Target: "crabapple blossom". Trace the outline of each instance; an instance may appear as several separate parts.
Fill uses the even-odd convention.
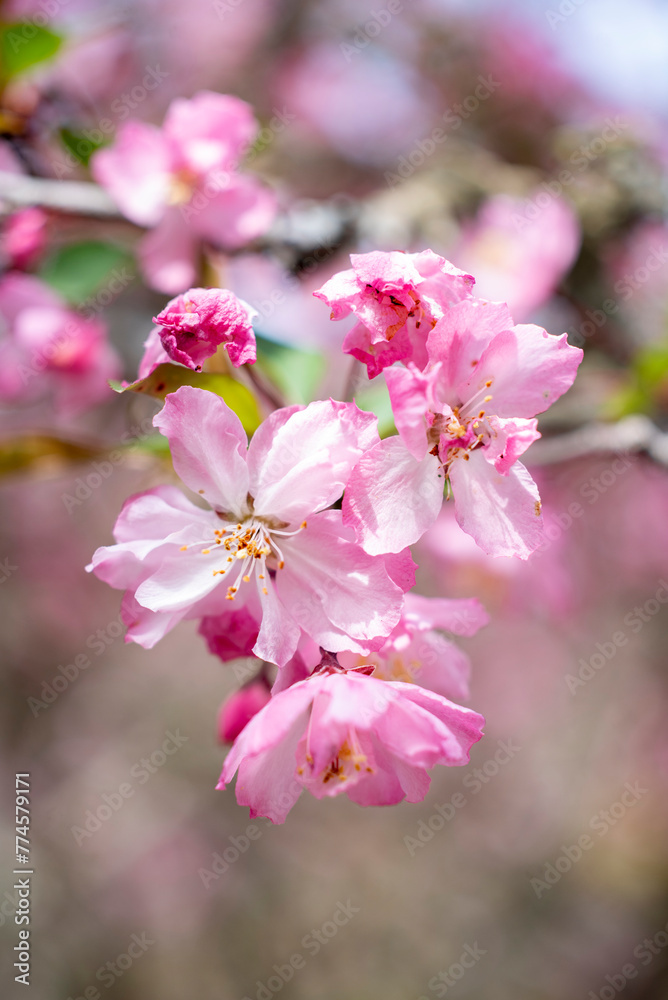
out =
[[[504,300],[517,320],[523,321],[548,300],[572,265],[579,251],[582,237],[576,213],[567,201],[558,197],[551,197],[545,206],[536,211],[532,200],[543,192],[536,192],[523,199],[500,194],[485,202],[475,220],[464,227],[460,241],[452,251],[453,257],[476,274],[476,295],[486,300]]]
[[[412,592],[406,595],[401,619],[380,650],[367,655],[363,661],[375,665],[374,677],[390,681],[415,682],[448,698],[467,699],[469,695],[468,683],[470,664],[468,656],[440,632],[445,631],[470,637],[489,621],[489,617],[477,599],[459,599],[429,598]],[[349,653],[341,653],[338,658],[343,667],[354,667],[362,659]]]
[[[4,335],[0,340],[0,398],[7,401],[29,403],[49,396],[57,413],[66,415],[78,412],[109,397],[108,379],[118,377],[120,362],[107,340],[105,326],[98,319],[87,319],[69,308],[55,292],[34,276],[18,272],[9,272],[0,279],[0,319],[5,327]]]
[[[347,334],[342,349],[367,365],[369,377],[375,377],[385,368],[397,361],[412,362],[422,369],[428,364],[427,339],[430,331],[451,305],[469,297],[475,279],[429,249],[420,253],[376,252],[351,256],[352,268],[335,275],[313,294],[330,305],[332,319],[337,320],[353,313],[359,321]]]
[[[219,345],[224,345],[232,363],[237,367],[246,363],[254,363],[256,358],[256,345],[252,322],[255,311],[228,290],[216,288],[193,288],[171,300],[153,321],[158,325],[147,338],[139,368],[139,378],[147,377],[161,362],[172,361],[198,371],[202,370],[202,363],[217,352]]]
[[[468,763],[470,747],[482,737],[483,717],[415,684],[379,680],[361,671],[347,671],[326,666],[310,677],[273,696],[240,733],[224,763],[218,789],[224,789],[237,773],[236,793],[239,804],[249,806],[251,817],[261,815],[281,824],[305,788],[318,798],[345,794],[360,805],[392,805],[405,799],[411,802],[423,801],[431,783],[427,770],[438,764],[458,766]]]
[[[179,620],[221,613],[227,600],[248,608],[261,624],[253,651],[258,657],[282,666],[295,654],[302,629],[320,645],[335,652],[346,648],[363,654],[380,646],[399,620],[403,596],[414,580],[409,553],[387,558],[367,555],[357,542],[354,532],[343,524],[341,510],[328,509],[341,496],[352,469],[362,454],[378,440],[375,417],[350,404],[329,400],[277,410],[258,428],[249,445],[239,418],[221,398],[205,390],[184,386],[167,396],[163,410],[153,420],[169,441],[175,470],[187,486],[209,504],[208,510],[193,504],[174,487],[160,487],[128,500],[114,529],[118,545],[98,549],[89,568],[112,586],[128,590],[122,607],[129,638],[149,648]]]
[[[132,221],[153,230],[143,239],[139,255],[148,281],[154,287],[167,293],[177,293],[195,283],[197,254],[201,239],[234,250],[264,233],[275,215],[275,195],[254,178],[238,172],[239,162],[255,137],[258,128],[249,105],[235,97],[202,91],[189,100],[177,99],[170,105],[162,129],[133,119],[121,125],[113,145],[96,153],[91,162],[95,179],[108,190],[122,212]]]
[[[542,539],[541,505],[538,491],[528,471],[517,459],[539,435],[534,415],[544,411],[572,385],[583,351],[569,345],[565,334],[558,338],[533,325],[514,326],[506,305],[470,299],[453,305],[431,330],[426,344],[430,361],[424,373],[414,365],[393,367],[385,373],[399,436],[385,439],[364,455],[353,472],[344,499],[344,522],[354,526],[365,549],[371,553],[398,551],[417,540],[435,520],[440,510],[445,479],[452,491],[458,523],[490,555],[515,555],[526,559]]]

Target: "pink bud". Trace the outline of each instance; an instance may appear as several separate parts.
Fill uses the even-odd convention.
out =
[[[256,679],[228,697],[221,706],[218,716],[218,738],[221,743],[232,743],[245,727],[250,720],[268,703],[271,697],[269,688],[263,679]]]

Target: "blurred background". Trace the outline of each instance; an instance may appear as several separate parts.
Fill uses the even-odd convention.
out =
[[[34,367],[12,382],[20,361],[7,344],[15,309],[1,294],[0,589],[2,604],[3,879],[0,906],[4,998],[26,995],[14,980],[14,773],[31,772],[32,972],[29,994],[34,1000],[109,997],[119,1000],[270,1000],[415,1000],[446,995],[466,1000],[668,999],[668,753],[666,663],[668,616],[668,231],[667,227],[668,7],[659,0],[488,0],[126,0],[14,0],[0,4],[0,261],[6,276],[30,276],[65,308],[98,325],[103,393],[86,389],[81,407],[59,406],[55,375]],[[422,593],[482,598],[491,624],[463,645],[472,660],[471,706],[487,717],[486,735],[465,769],[437,769],[424,804],[361,810],[343,797],[321,803],[303,796],[283,827],[251,820],[230,792],[214,791],[225,749],[217,743],[217,707],[248,675],[244,663],[222,664],[208,653],[192,622],[181,624],[150,652],[123,643],[118,594],[83,571],[95,547],[107,543],[124,499],[173,475],[149,424],[157,403],[107,391],[110,374],[133,380],[152,318],[166,301],[138,264],[139,229],[71,186],[90,179],[89,158],[128,117],[160,124],[172,99],[205,89],[237,95],[252,104],[262,127],[245,167],[275,190],[280,210],[268,234],[234,253],[204,245],[201,281],[228,286],[258,309],[259,362],[293,402],[354,390],[357,400],[387,417],[387,400],[339,351],[345,330],[311,294],[356,251],[431,248],[478,277],[478,294],[508,302],[517,322],[537,322],[586,351],[575,386],[541,422],[543,437],[526,456],[545,503],[547,542],[529,562],[487,559],[457,527],[448,510],[416,547]]]

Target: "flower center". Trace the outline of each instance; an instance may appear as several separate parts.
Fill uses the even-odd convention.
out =
[[[446,474],[451,463],[455,458],[461,457],[468,462],[470,452],[479,447],[491,436],[492,431],[486,418],[485,404],[489,403],[493,397],[488,391],[494,381],[490,378],[468,401],[452,408],[451,415],[435,414],[430,432],[430,438],[434,443],[433,453],[438,455],[443,465]]]
[[[249,582],[256,571],[258,580],[262,582],[261,592],[268,595],[266,579],[268,575],[284,568],[285,560],[276,537],[292,537],[308,527],[306,520],[295,531],[286,531],[268,526],[261,518],[251,517],[245,521],[214,530],[214,537],[210,540],[182,546],[181,552],[201,546],[200,555],[212,558],[215,562],[212,572],[213,576],[227,577],[231,581],[227,589],[226,600],[233,600],[241,584]]]
[[[356,777],[363,773],[373,773],[374,768],[369,765],[367,755],[362,748],[356,729],[351,726],[348,732],[348,737],[343,743],[336,754],[319,775],[312,775],[313,758],[309,750],[309,734],[307,734],[305,758],[306,766],[300,765],[297,769],[297,775],[302,776],[308,768],[312,771],[305,780],[325,785],[332,781],[345,782],[350,778]]]
[[[190,200],[194,192],[198,178],[193,172],[185,168],[179,170],[171,176],[168,197],[168,204],[174,206],[187,204]]]

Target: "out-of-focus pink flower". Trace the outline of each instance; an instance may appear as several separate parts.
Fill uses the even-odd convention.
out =
[[[337,274],[313,294],[331,306],[331,318],[337,320],[353,312],[359,321],[346,336],[342,349],[367,365],[369,376],[373,377],[396,361],[411,362],[423,369],[428,362],[427,337],[449,306],[470,296],[475,279],[429,249],[420,253],[376,252],[351,256],[352,268]]]
[[[196,251],[201,238],[234,250],[264,233],[274,217],[276,207],[274,194],[253,177],[236,172],[241,159],[253,140],[258,128],[249,105],[237,98],[203,91],[190,100],[178,99],[171,104],[162,129],[132,119],[120,127],[114,145],[95,154],[92,161],[93,176],[109,191],[123,213],[135,223],[152,229],[139,256],[151,285],[167,293],[179,292],[196,281]]]
[[[440,510],[445,477],[452,489],[458,523],[489,555],[515,555],[526,559],[542,540],[541,506],[538,491],[528,471],[517,459],[539,435],[533,415],[544,411],[572,385],[583,351],[568,344],[566,334],[556,337],[533,325],[514,326],[506,306],[469,299],[452,306],[430,333],[427,346],[431,363],[424,373],[412,365],[389,369],[385,373],[399,436],[385,439],[364,455],[353,472],[344,499],[344,522],[354,526],[367,552],[397,551],[416,541],[435,520]]]
[[[248,723],[269,701],[271,697],[270,689],[264,678],[260,677],[254,680],[229,696],[222,704],[218,716],[218,735],[220,743],[233,743]]]
[[[408,62],[371,45],[364,51],[356,50],[352,58],[347,58],[340,45],[334,41],[319,43],[290,55],[277,74],[274,84],[276,92],[298,119],[292,131],[323,142],[350,161],[382,167],[391,165],[429,132],[437,115],[439,95]]]
[[[0,279],[0,314],[5,326],[5,335],[0,341],[0,399],[27,402],[51,395],[56,412],[66,414],[78,412],[108,397],[110,393],[108,379],[118,377],[120,366],[119,360],[107,340],[105,327],[99,320],[87,319],[67,307],[57,294],[33,276],[12,271]]]
[[[362,653],[379,647],[399,620],[403,594],[415,582],[409,554],[390,560],[368,556],[356,542],[353,531],[343,525],[341,511],[328,509],[341,496],[356,460],[377,440],[376,419],[353,404],[321,401],[276,411],[258,428],[249,446],[240,420],[219,396],[185,385],[169,396],[154,422],[169,439],[175,469],[185,483],[210,504],[210,510],[194,506],[178,490],[166,487],[133,497],[122,510],[114,530],[118,545],[98,549],[89,568],[113,587],[127,589],[124,616],[129,628],[127,637],[149,648],[179,620],[220,613],[228,600],[247,606],[261,624],[253,654],[282,666],[295,654],[302,629],[322,647],[336,652],[347,648]]]
[[[452,257],[476,275],[476,294],[486,300],[506,302],[516,320],[522,321],[548,300],[572,265],[580,248],[581,233],[576,214],[567,202],[560,198],[551,196],[546,204],[540,204],[532,197],[522,199],[501,195],[490,199],[484,204],[475,221],[465,226],[460,241],[452,251]]]
[[[0,238],[0,255],[8,267],[21,270],[26,269],[40,256],[46,244],[46,231],[47,217],[44,211],[37,207],[30,207],[13,213],[6,221]]]
[[[215,353],[220,345],[224,344],[233,365],[238,366],[247,363],[254,363],[256,359],[256,341],[251,321],[254,311],[229,291],[216,288],[193,288],[169,302],[153,321],[158,325],[160,338],[163,348],[171,359],[192,369],[201,370],[202,362]]]
[[[275,695],[241,732],[224,764],[218,788],[225,789],[238,770],[236,794],[239,803],[250,807],[251,816],[263,815],[281,824],[305,787],[318,799],[345,793],[360,805],[391,805],[406,799],[411,802],[423,801],[431,783],[427,770],[438,764],[456,766],[467,764],[471,746],[482,737],[483,717],[415,684],[382,681],[353,672],[323,671]]]
[[[415,682],[448,698],[467,699],[469,695],[468,680],[470,672],[470,662],[468,656],[452,642],[442,635],[443,631],[465,636],[472,636],[489,621],[489,616],[477,599],[460,599],[430,598],[411,592],[407,594],[400,621],[379,651],[367,655],[363,662],[375,665],[374,677],[390,681]],[[351,654],[343,653],[337,657],[344,667],[355,667],[361,660]]]

